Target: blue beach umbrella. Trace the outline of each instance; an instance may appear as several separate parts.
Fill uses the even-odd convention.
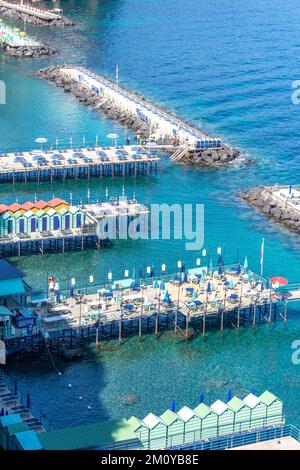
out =
[[[172,400],[171,407],[171,411],[174,412],[175,412],[176,408],[176,405],[175,400]]]
[[[210,293],[212,292],[212,290],[210,282],[208,282],[207,288],[207,292]]]
[[[199,402],[200,404],[204,402],[204,393],[202,392],[200,393]]]
[[[229,402],[232,398],[232,391],[230,388],[228,391],[227,401]]]
[[[163,301],[167,303],[170,303],[171,301],[170,295],[168,291],[166,291]]]
[[[159,284],[157,278],[155,278],[153,285],[154,288],[157,289],[159,288]]]
[[[245,258],[243,268],[244,266],[244,270],[247,270],[248,268],[248,262],[247,255]]]
[[[256,390],[254,386],[252,384],[252,388],[251,393],[254,395],[256,395]]]
[[[218,265],[223,265],[223,260],[221,254],[218,259]]]
[[[160,288],[163,292],[165,289],[165,284],[163,280],[162,279],[160,286]]]
[[[151,269],[151,271],[150,276],[153,277],[155,277],[155,271],[153,266]]]
[[[185,273],[186,272],[185,263],[182,263],[182,268],[181,269],[182,273]]]
[[[224,274],[223,273],[223,269],[221,264],[219,264],[218,273],[220,275]]]
[[[183,274],[183,282],[186,283],[188,282],[188,276],[186,271],[184,271]]]

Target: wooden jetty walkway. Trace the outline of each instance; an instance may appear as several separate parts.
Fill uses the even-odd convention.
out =
[[[67,18],[63,16],[63,13],[61,9],[51,9],[46,7],[40,6],[36,6],[28,2],[21,0],[12,0],[8,1],[4,0],[0,0],[0,13],[4,16],[21,20],[38,25],[42,25],[54,27],[60,27],[73,26],[73,22]]]
[[[267,280],[249,270],[240,272],[240,267],[235,265],[226,266],[222,275],[214,270],[208,272],[205,268],[190,270],[185,275],[164,276],[160,281],[151,279],[145,280],[137,286],[128,287],[133,280],[116,281],[110,286],[95,289],[96,293],[90,294],[83,289],[74,294],[75,298],[71,298],[68,292],[61,296],[61,304],[56,304],[53,295],[48,292],[49,302],[42,303],[34,310],[40,322],[29,332],[15,328],[4,338],[8,355],[18,351],[25,350],[40,353],[47,348],[60,354],[66,348],[73,348],[94,341],[98,346],[102,340],[117,338],[121,341],[123,337],[134,334],[140,337],[147,333],[153,333],[158,337],[160,331],[171,330],[180,338],[187,339],[196,334],[205,336],[207,329],[219,329],[222,333],[226,327],[238,329],[243,326],[250,325],[254,328],[260,323],[266,323],[270,326],[275,319],[280,318],[287,324],[287,300],[270,285]]]
[[[100,177],[123,177],[131,175],[135,176],[156,173],[158,168],[159,156],[140,146],[104,147],[93,146],[95,147],[54,150],[36,150],[25,152],[21,151],[8,153],[4,152],[0,152],[0,183],[11,183],[37,181],[37,182],[46,181]]]

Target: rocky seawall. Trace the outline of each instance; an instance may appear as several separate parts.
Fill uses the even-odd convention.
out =
[[[230,164],[237,163],[241,158],[241,152],[238,150],[224,145],[221,149],[208,149],[197,151],[190,151],[184,159],[179,161],[181,162],[195,166],[195,165],[203,167],[223,167]]]
[[[21,58],[30,58],[47,57],[52,55],[56,53],[56,49],[46,45],[42,44],[38,46],[28,46],[12,47],[6,44],[2,46],[5,54],[12,57]]]
[[[63,89],[68,93],[72,93],[82,104],[92,107],[102,112],[110,119],[115,120],[132,130],[135,134],[139,135],[141,139],[149,139],[150,129],[148,124],[139,120],[136,115],[119,109],[113,101],[101,95],[94,93],[86,87],[63,74],[60,67],[53,66],[41,70],[37,73],[40,77],[51,81]],[[219,167],[227,165],[237,161],[240,157],[240,151],[226,146],[216,150],[209,149],[187,152],[186,156],[180,160],[180,163],[197,166],[206,167]],[[147,102],[145,98],[133,92],[129,92],[140,100]],[[172,141],[165,139],[157,143],[168,145],[172,144]],[[158,108],[165,112],[164,109],[155,105]],[[170,115],[178,117],[171,112]]]
[[[279,187],[269,186],[263,186],[261,187],[257,187],[241,193],[242,198],[247,202],[259,210],[263,214],[272,219],[278,222],[290,230],[294,232],[300,233],[300,214],[298,212],[285,202],[279,200],[273,196],[274,190],[279,190]]]
[[[18,20],[32,24],[42,26],[46,26],[55,28],[66,27],[74,26],[74,22],[67,18],[63,16],[59,18],[51,20],[47,20],[31,15],[8,8],[1,5],[0,8],[0,14],[4,17]]]

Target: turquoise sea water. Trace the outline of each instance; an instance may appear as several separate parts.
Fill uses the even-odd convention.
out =
[[[128,194],[134,193],[144,203],[201,203],[205,205],[205,245],[214,255],[218,245],[222,245],[226,261],[236,260],[238,250],[241,260],[247,254],[252,270],[258,270],[261,239],[265,237],[265,272],[267,276],[282,275],[293,281],[300,281],[299,258],[299,237],[289,235],[242,203],[238,196],[239,190],[256,185],[276,183],[295,184],[299,178],[298,154],[300,141],[299,120],[300,107],[291,103],[291,83],[300,76],[299,37],[300,12],[296,1],[236,0],[213,1],[205,0],[140,1],[136,0],[84,1],[67,0],[60,3],[66,14],[76,21],[76,28],[52,31],[27,25],[27,30],[59,49],[59,55],[48,60],[14,60],[0,56],[0,79],[6,81],[8,105],[0,107],[0,146],[9,149],[32,146],[34,138],[43,135],[53,142],[57,138],[67,141],[71,135],[74,141],[92,140],[97,133],[103,143],[107,133],[113,131],[124,137],[127,130],[82,105],[53,85],[36,78],[35,73],[40,67],[58,63],[79,63],[113,77],[118,62],[120,83],[143,94],[241,149],[254,161],[253,165],[214,171],[206,171],[174,165],[165,161],[158,175],[144,178],[61,182],[0,187],[1,202],[32,199],[36,193],[37,197],[68,196],[70,191],[78,198],[87,194],[88,185],[93,196],[104,195],[107,185],[111,194],[121,191],[124,183]],[[141,416],[149,411],[160,413],[175,399],[178,404],[196,405],[200,391],[204,390],[208,402],[218,397],[225,399],[229,387],[242,396],[255,384],[260,392],[269,387],[285,401],[288,420],[300,426],[299,401],[299,368],[291,363],[291,343],[300,336],[299,308],[290,308],[287,329],[279,322],[270,329],[261,326],[253,336],[252,330],[226,331],[221,338],[219,333],[209,334],[205,342],[197,338],[186,344],[173,339],[172,335],[163,335],[158,341],[149,336],[141,343],[134,337],[113,351],[101,352],[96,358],[92,350],[84,361],[63,367],[65,373],[59,378],[48,364],[40,365],[36,362],[9,367],[9,372],[32,391],[32,399],[45,411],[56,426],[133,414]],[[169,270],[174,269],[178,258],[193,266],[199,253],[184,250],[185,241],[163,241],[115,242],[111,249],[61,255],[33,256],[14,261],[26,272],[28,282],[38,289],[44,289],[48,272],[75,275],[92,274],[99,283],[111,268],[116,279],[124,269],[146,264],[158,266],[165,262]],[[126,404],[126,395],[137,395],[136,403]],[[94,411],[86,411],[89,403]]]

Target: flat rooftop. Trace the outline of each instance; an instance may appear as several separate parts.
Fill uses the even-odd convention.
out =
[[[260,442],[231,449],[229,450],[300,450],[300,444],[297,440],[292,437],[282,437],[284,438],[275,439],[267,441]]]

